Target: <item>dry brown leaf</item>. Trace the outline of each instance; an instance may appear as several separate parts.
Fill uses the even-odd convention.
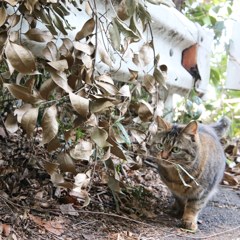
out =
[[[12,6],[16,6],[18,3],[18,1],[16,0],[3,0],[8,3]]]
[[[156,84],[155,78],[151,75],[148,74],[144,76],[143,83],[143,87],[151,94],[155,93],[156,91],[155,83]]]
[[[26,132],[28,137],[29,138],[33,136],[34,129],[35,129],[38,116],[38,108],[31,108],[24,113],[21,121],[21,125]]]
[[[83,52],[89,55],[92,55],[93,54],[95,49],[94,48],[93,46],[88,44],[75,41],[74,43],[73,41],[74,48],[79,51]]]
[[[21,17],[20,16],[20,15],[13,14],[15,15],[8,16],[8,21],[9,25],[13,28],[15,26],[19,23]]]
[[[33,41],[42,42],[48,42],[52,40],[53,39],[53,35],[48,31],[44,31],[37,28],[31,28],[33,29],[29,29],[25,34],[27,37],[29,39]]]
[[[91,156],[93,153],[93,147],[91,142],[87,141],[85,141],[81,139],[77,145],[70,151],[70,156],[74,159],[81,160],[85,160],[89,161]]]
[[[43,101],[40,96],[38,92],[36,91],[30,91],[27,87],[15,84],[8,84],[4,83],[4,86],[8,88],[9,92],[13,95],[12,96],[18,99],[22,99],[24,102],[34,104],[39,103]]]
[[[55,105],[52,105],[52,106],[46,109],[43,116],[42,120],[42,124],[41,124],[43,131],[43,136],[42,143],[44,144],[48,143],[57,135],[58,131],[59,124],[58,123],[57,118],[56,120],[57,114],[57,110]]]
[[[32,108],[32,105],[30,104],[23,104],[22,106],[14,111],[14,115],[18,116],[17,117],[17,121],[20,123],[21,123],[22,117],[24,114],[25,113],[30,109]]]
[[[110,67],[112,67],[113,63],[110,56],[109,52],[107,51],[99,39],[98,44],[98,48],[97,48],[99,56],[102,62],[109,66]]]
[[[138,114],[141,120],[145,122],[149,121],[153,116],[153,110],[151,105],[145,101],[143,100],[141,100],[140,103],[138,110]]]
[[[0,27],[4,24],[7,18],[7,14],[6,10],[4,6],[0,7]]]
[[[71,93],[69,93],[70,100],[73,108],[74,108],[75,111],[79,113],[81,117],[86,118],[87,118],[87,117],[89,113],[89,99],[84,98],[78,95]]]
[[[5,126],[7,130],[11,133],[13,133],[17,131],[18,129],[17,117],[15,116],[11,113],[10,112],[7,116],[6,120],[5,121]]]
[[[92,140],[100,147],[102,148],[107,147],[112,145],[106,141],[108,139],[108,135],[107,131],[101,128],[97,127],[95,127],[92,132],[91,135]]]
[[[11,66],[19,72],[24,74],[28,74],[33,73],[36,71],[35,58],[31,51],[27,49],[22,46],[15,43],[9,42],[8,43],[6,47],[5,52],[7,58],[11,64]]]
[[[46,79],[48,80],[44,81],[40,88],[39,93],[41,97],[47,100],[48,100],[49,97],[53,89],[54,90],[57,86],[57,84],[51,79]]]
[[[44,48],[42,52],[44,57],[49,61],[57,61],[59,57],[58,49],[56,45],[56,44],[51,41],[52,42],[47,43],[47,46]]]
[[[82,28],[76,35],[75,40],[78,41],[90,35],[93,31],[95,27],[95,22],[93,18],[90,19],[86,22],[85,23]]]
[[[140,49],[138,56],[138,58],[142,67],[144,67],[151,63],[152,62],[153,64],[154,55],[152,47],[147,43],[148,44],[144,44]]]
[[[98,87],[105,93],[108,95],[117,95],[119,93],[117,89],[114,85],[104,82],[98,81],[96,80],[95,82]]]
[[[76,168],[75,164],[73,160],[70,156],[69,154],[65,153],[60,153],[57,157],[59,165],[59,169],[63,172],[69,172],[76,173]]]
[[[44,164],[44,167],[48,174],[51,175],[57,172],[58,172],[59,168],[59,164],[58,163],[54,163],[46,161]]]
[[[71,87],[68,84],[67,76],[65,72],[61,72],[50,70],[50,73],[53,81],[60,87],[68,93],[72,92],[73,91]]]
[[[26,0],[24,3],[25,7],[29,10],[30,14],[32,13],[34,9],[36,4],[38,1],[39,0]]]
[[[57,137],[57,136],[51,140],[47,145],[47,151],[50,152],[54,151],[61,146],[61,144],[58,138]]]
[[[111,107],[115,106],[114,105],[112,102],[107,99],[98,99],[96,100],[91,102],[90,105],[91,112],[95,113],[99,113],[105,111]]]
[[[68,63],[66,59],[61,60],[48,62],[48,66],[49,65],[54,69],[59,72],[62,72],[66,70],[67,68],[68,70]]]

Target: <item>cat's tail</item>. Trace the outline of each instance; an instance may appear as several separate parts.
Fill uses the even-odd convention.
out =
[[[223,137],[229,130],[231,124],[231,120],[228,117],[224,116],[221,118],[215,123],[211,125],[213,127],[219,138]]]

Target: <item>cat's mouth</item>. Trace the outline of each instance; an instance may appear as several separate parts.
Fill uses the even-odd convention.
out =
[[[173,160],[170,158],[163,158],[161,153],[158,153],[156,156],[156,160],[158,164],[168,167],[170,167],[174,165],[175,164]]]

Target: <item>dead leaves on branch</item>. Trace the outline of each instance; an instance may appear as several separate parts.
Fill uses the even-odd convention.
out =
[[[78,162],[90,164],[95,161],[106,164],[106,169],[110,172],[106,182],[112,191],[121,192],[121,179],[118,166],[130,163],[132,169],[137,169],[142,161],[140,155],[135,163],[134,156],[129,156],[128,151],[133,149],[136,153],[140,150],[132,143],[142,144],[141,153],[145,150],[144,144],[149,126],[153,126],[156,117],[162,115],[163,103],[158,94],[160,88],[166,88],[165,82],[167,69],[158,64],[159,57],[155,56],[152,38],[140,42],[138,50],[133,50],[132,44],[142,40],[144,31],[149,27],[150,15],[142,2],[123,1],[117,8],[112,18],[103,18],[104,13],[99,14],[96,10],[90,18],[86,20],[73,38],[67,36],[71,27],[65,17],[73,6],[69,3],[52,1],[43,2],[24,0],[24,5],[11,15],[5,10],[4,5],[0,9],[0,25],[5,26],[6,31],[0,34],[0,62],[4,64],[8,79],[4,74],[1,81],[13,98],[20,100],[22,105],[5,119],[6,128],[10,132],[16,132],[19,123],[29,138],[33,138],[38,130],[42,135],[42,142],[49,152],[58,150],[55,162],[46,162],[45,167],[54,185],[58,187],[72,189],[71,194],[82,202],[82,206],[86,206],[90,200],[86,182],[91,181],[91,174],[76,172]],[[122,79],[114,77],[125,61],[129,61],[134,68],[129,70],[129,79]],[[26,38],[33,44],[42,44],[42,50],[35,55],[34,49],[27,45],[22,45],[22,37]],[[76,7],[83,11],[92,12],[93,7],[90,2],[84,2]],[[20,21],[27,22],[28,29],[23,33],[21,27],[13,33],[11,27],[19,25]],[[4,1],[6,5],[16,6],[17,1]],[[70,181],[65,180],[69,173],[76,177]],[[35,24],[40,21],[44,24],[41,29],[41,24]],[[116,56],[122,61],[116,60]]]

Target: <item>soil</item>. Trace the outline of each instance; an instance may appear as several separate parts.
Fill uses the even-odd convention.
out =
[[[0,138],[0,185],[1,189],[0,200],[0,239],[53,239],[70,240],[75,239],[92,240],[123,240],[192,239],[240,239],[240,192],[239,187],[220,186],[218,192],[202,211],[199,218],[199,230],[195,233],[186,232],[180,228],[180,220],[170,215],[172,200],[171,195],[158,176],[157,170],[148,163],[138,170],[128,172],[126,182],[133,187],[120,194],[113,194],[106,185],[94,179],[90,191],[90,204],[84,208],[80,205],[66,193],[62,192],[57,195],[58,190],[51,182],[49,176],[43,168],[41,162],[51,158],[44,148],[40,145],[29,150],[29,143],[18,135],[6,139]],[[98,168],[96,167],[96,175],[98,174]]]

